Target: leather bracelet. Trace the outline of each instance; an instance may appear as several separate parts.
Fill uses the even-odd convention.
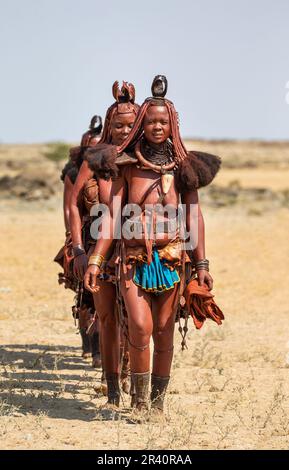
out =
[[[75,245],[77,246],[73,246],[73,251],[74,257],[77,257],[83,254],[86,254],[84,248],[80,245]]]

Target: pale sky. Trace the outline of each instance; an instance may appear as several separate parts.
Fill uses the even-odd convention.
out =
[[[0,0],[0,143],[46,142],[60,140],[77,142],[94,114],[104,115],[107,107],[113,102],[111,87],[114,80],[134,82],[136,89],[137,102],[141,103],[150,93],[151,81],[156,74],[166,74],[169,84],[167,97],[173,101],[180,116],[182,136],[198,138],[289,139],[289,0],[122,0]]]

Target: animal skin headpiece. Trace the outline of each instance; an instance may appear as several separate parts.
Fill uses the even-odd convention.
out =
[[[106,115],[103,131],[102,137],[99,143],[110,143],[111,135],[111,124],[113,117],[117,114],[130,114],[132,113],[136,115],[139,109],[139,105],[135,103],[135,88],[133,84],[127,82],[123,82],[121,89],[120,90],[118,81],[114,81],[112,88],[112,93],[115,101],[108,109]]]
[[[69,152],[70,160],[75,164],[80,167],[83,160],[83,153],[87,148],[94,147],[98,141],[97,136],[101,133],[102,129],[102,120],[101,116],[95,115],[90,120],[89,130],[85,132],[82,136],[81,142],[79,146],[70,148]]]
[[[94,115],[91,119],[89,129],[95,134],[100,134],[102,130],[102,120],[101,116],[97,115]]]
[[[118,81],[115,81],[112,87],[112,92],[117,104],[118,108],[118,114],[125,114],[130,113],[135,111],[133,106],[135,99],[135,88],[133,84],[123,81],[123,84],[120,90]]]
[[[163,75],[156,75],[152,83],[151,88],[152,96],[156,99],[160,99],[164,98],[167,92],[168,85],[167,78]]]
[[[119,167],[126,164],[130,165],[139,163],[138,149],[140,149],[140,140],[143,136],[144,132],[143,122],[146,114],[147,109],[151,106],[164,106],[167,108],[171,127],[171,133],[169,139],[172,143],[173,161],[159,169],[161,174],[164,167],[173,165],[172,169],[174,170],[176,178],[176,185],[180,193],[184,194],[189,191],[194,191],[201,187],[208,185],[214,178],[220,167],[221,161],[219,157],[202,152],[196,151],[187,152],[182,140],[179,132],[178,115],[172,102],[165,98],[168,85],[166,77],[162,75],[157,75],[152,82],[152,96],[146,99],[140,108],[134,103],[134,89],[124,85],[120,91],[117,82],[113,87],[114,96],[117,101],[108,109],[104,130],[109,128],[109,124],[112,117],[112,113],[116,111],[122,99],[125,99],[125,104],[130,103],[136,107],[134,113],[139,108],[133,128],[124,143],[118,147],[111,145],[98,145],[94,148],[87,150],[87,159],[89,168],[100,178],[107,180],[117,178],[119,174]],[[102,144],[110,144],[108,130],[106,134],[106,139],[102,140]],[[168,171],[167,167],[164,171]]]
[[[140,108],[135,122],[131,132],[123,144],[119,148],[119,154],[126,150],[134,148],[136,144],[141,138],[143,135],[143,122],[147,109],[151,106],[166,106],[169,115],[171,128],[171,134],[170,139],[173,145],[174,158],[176,162],[182,162],[187,156],[187,151],[181,138],[179,130],[178,115],[172,102],[165,98],[168,86],[167,78],[163,75],[157,75],[154,79],[151,86],[152,96],[146,99]]]
[[[95,115],[91,118],[91,119],[89,127],[89,130],[84,133],[81,140],[81,148],[84,149],[95,146],[98,141],[97,136],[99,136],[102,130],[102,120],[101,116]]]

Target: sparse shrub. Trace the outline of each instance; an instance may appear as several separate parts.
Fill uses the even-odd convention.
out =
[[[61,160],[65,159],[68,157],[69,151],[70,146],[67,144],[63,142],[56,142],[48,144],[48,149],[44,154],[45,157],[52,161],[57,162]]]

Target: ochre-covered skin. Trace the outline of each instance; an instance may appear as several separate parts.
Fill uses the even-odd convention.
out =
[[[120,372],[120,331],[115,310],[116,304],[116,292],[115,285],[109,282],[95,278],[94,304],[100,321],[101,349],[104,370],[107,378]],[[133,126],[138,106],[129,100],[129,103],[116,101],[107,111],[102,137],[99,146],[104,142],[116,145],[121,145],[127,137]],[[73,246],[82,245],[81,232],[81,209],[80,204],[83,203],[85,186],[95,175],[93,171],[89,168],[86,158],[82,164],[75,184],[73,190],[70,207],[70,222],[73,244]],[[98,191],[98,199],[100,203],[109,205],[112,187],[112,180],[97,179]],[[86,271],[89,257],[91,252],[79,256],[75,259],[74,270],[76,277],[80,280],[82,280]],[[110,386],[111,381],[108,379],[108,386]],[[114,400],[113,403],[118,404]]]
[[[63,268],[64,272],[59,274],[59,282],[77,292],[78,283],[73,274],[72,270],[73,264],[73,259],[72,244],[70,230],[70,203],[74,185],[83,159],[83,154],[86,149],[95,145],[98,141],[102,126],[100,116],[94,116],[91,121],[89,130],[83,134],[80,145],[76,147],[72,147],[69,152],[69,160],[65,165],[62,171],[61,178],[64,184],[63,201],[64,225],[65,223],[66,238],[64,247],[60,251],[61,257],[57,256],[54,261],[59,261]],[[94,314],[94,305],[92,296],[90,292],[85,292],[83,296],[78,291],[76,304],[73,308],[73,314],[77,317],[82,340],[82,351],[83,357],[93,355],[93,366],[100,366],[99,341],[99,335],[96,327],[94,334],[88,335],[86,331]],[[81,216],[84,216],[82,211]]]
[[[114,179],[111,189],[111,216],[113,196],[120,196],[123,206],[128,203],[134,203],[142,206],[159,203],[177,208],[180,198],[182,203],[186,204],[186,227],[189,231],[191,222],[190,205],[197,208],[193,223],[198,223],[198,245],[191,253],[195,262],[205,259],[205,236],[203,216],[199,205],[197,187],[213,178],[211,170],[196,157],[192,156],[195,167],[191,170],[190,158],[180,138],[177,121],[177,116],[172,103],[166,100],[160,101],[154,99],[148,100],[141,107],[137,117],[135,125],[127,140],[120,146],[119,153],[129,150],[133,157],[137,156],[134,151],[144,137],[154,153],[160,158],[166,143],[169,138],[173,146],[173,155],[176,165],[171,184],[167,193],[163,195],[162,186],[162,173],[150,169],[151,165],[144,166],[145,159],[138,159],[138,165],[134,163],[119,167],[118,176]],[[120,285],[128,316],[131,369],[137,384],[142,376],[144,388],[150,368],[150,339],[152,335],[154,342],[154,349],[152,371],[153,377],[168,379],[170,372],[173,353],[173,340],[176,309],[178,305],[180,284],[176,284],[173,288],[157,296],[144,290],[133,282],[134,266],[123,261],[125,265],[121,271]],[[96,266],[89,266],[85,276],[85,284],[88,289],[95,292],[99,270]],[[149,250],[149,244],[145,235],[140,239],[122,240],[123,250],[133,247],[138,248],[145,245]],[[197,273],[200,286],[206,284],[211,291],[213,282],[210,273],[204,269],[199,269]],[[156,247],[163,247],[171,241],[170,233],[155,232],[154,241]],[[95,252],[105,255],[109,250],[114,240],[99,239],[95,248]],[[89,163],[91,167],[100,167],[97,151]],[[220,164],[219,159],[215,157],[215,174]],[[187,177],[187,183],[183,192],[180,187]],[[183,166],[189,164],[190,171],[186,172]],[[117,164],[118,157],[114,160]],[[102,157],[102,163],[106,164]],[[115,165],[112,157],[111,162]]]

